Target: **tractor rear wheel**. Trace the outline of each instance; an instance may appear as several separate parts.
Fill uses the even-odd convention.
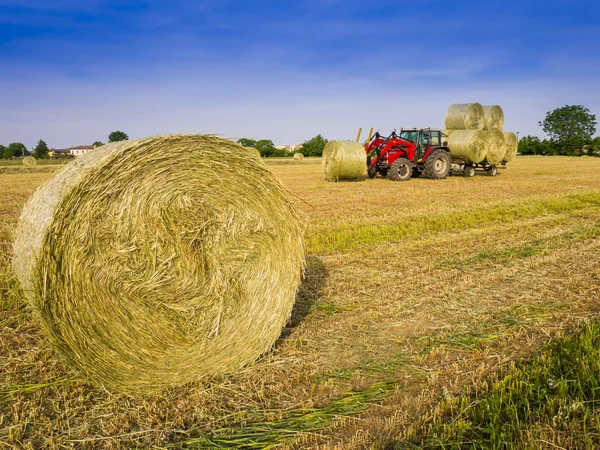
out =
[[[424,163],[424,168],[423,172],[427,178],[434,179],[443,179],[447,177],[450,170],[450,158],[447,151],[442,149],[437,149],[431,153],[427,159]]]
[[[404,158],[399,158],[392,164],[388,172],[388,179],[395,181],[406,181],[410,179],[412,174],[412,165],[408,159]]]

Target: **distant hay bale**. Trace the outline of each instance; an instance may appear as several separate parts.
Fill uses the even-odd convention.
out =
[[[325,146],[322,157],[322,167],[325,179],[329,181],[348,180],[355,180],[362,177],[366,169],[366,154],[365,149],[362,144],[348,141],[329,141]]]
[[[480,130],[485,128],[485,120],[483,108],[479,103],[468,103],[466,104],[452,104],[448,109],[445,116],[445,128],[449,130]]]
[[[487,163],[491,165],[495,165],[499,164],[504,160],[505,154],[505,140],[503,132],[499,130],[495,129],[485,130],[487,141],[487,148],[486,157]]]
[[[501,107],[497,105],[490,106],[483,106],[484,116],[485,128],[489,130],[494,129],[502,131],[504,126],[504,115],[503,111]]]
[[[480,163],[486,158],[488,141],[486,132],[482,130],[453,130],[450,135],[449,140],[450,155],[454,159],[459,159],[471,163]]]
[[[304,159],[304,155],[302,153],[296,152],[298,153],[294,153],[293,158],[296,160],[302,160]]]
[[[109,144],[72,162],[36,192],[25,207],[15,236],[13,268],[51,342],[73,367],[110,390],[147,392],[196,380],[205,375],[235,370],[273,347],[291,313],[303,266],[302,227],[279,182],[263,164],[239,151],[239,145],[219,137],[203,135],[167,135]]]
[[[31,156],[26,156],[23,160],[22,162],[24,166],[35,166],[37,163],[37,161],[35,157]]]
[[[505,143],[504,146],[504,156],[503,161],[508,162],[514,159],[518,150],[518,139],[515,133],[511,132],[504,132]]]

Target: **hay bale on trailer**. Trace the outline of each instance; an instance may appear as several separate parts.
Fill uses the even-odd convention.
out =
[[[518,139],[515,133],[511,132],[504,132],[504,153],[503,162],[509,162],[514,159],[517,153],[518,149]]]
[[[304,155],[302,153],[296,152],[298,153],[294,153],[293,158],[295,160],[302,160],[304,159]]]
[[[501,107],[497,105],[490,106],[483,106],[484,116],[485,129],[491,130],[493,129],[502,131],[504,126],[504,116],[503,111]]]
[[[485,132],[487,140],[487,148],[486,157],[487,163],[491,165],[495,165],[499,164],[504,160],[505,154],[505,140],[503,132],[496,129],[490,129]]]
[[[74,368],[111,390],[146,392],[195,380],[205,375],[235,370],[271,348],[290,315],[303,266],[302,227],[279,182],[263,164],[239,151],[239,145],[218,137],[202,135],[168,135],[109,144],[72,162],[36,192],[25,207],[15,236],[13,267],[51,343]]]
[[[37,160],[35,157],[31,156],[27,156],[23,159],[22,164],[25,166],[34,166],[37,164]]]
[[[481,130],[453,130],[450,134],[448,141],[450,150],[450,154],[453,159],[462,160],[469,163],[480,163],[487,157],[487,150],[488,140],[486,132]]]
[[[366,154],[364,146],[359,143],[347,141],[329,141],[325,146],[322,157],[322,167],[325,179],[329,181],[348,180],[355,180],[362,177],[366,169]]]
[[[452,104],[448,109],[445,116],[445,128],[451,130],[481,130],[485,128],[485,117],[483,107],[478,103],[468,103],[466,104]]]

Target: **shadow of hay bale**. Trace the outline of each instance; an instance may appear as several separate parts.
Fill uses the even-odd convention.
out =
[[[290,335],[295,328],[301,324],[310,311],[312,306],[321,298],[321,292],[324,287],[327,276],[327,271],[325,266],[320,258],[315,256],[307,256],[306,261],[306,267],[304,277],[296,295],[296,299],[291,316],[275,346],[277,346]]]

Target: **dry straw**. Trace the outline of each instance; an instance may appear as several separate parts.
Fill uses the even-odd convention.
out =
[[[483,108],[479,103],[469,103],[467,104],[451,104],[447,111],[445,118],[445,128],[451,130],[480,130],[485,128],[485,120]]]
[[[488,141],[486,132],[481,130],[453,130],[448,139],[451,157],[455,159],[463,160],[470,163],[480,163],[486,158]]]
[[[485,132],[487,140],[487,150],[486,157],[487,163],[492,165],[496,165],[500,163],[504,160],[505,154],[505,141],[503,132],[495,129],[492,129]]]
[[[35,157],[31,156],[26,156],[23,160],[22,162],[24,166],[35,166],[37,163],[37,161]]]
[[[502,131],[504,126],[504,115],[503,111],[501,107],[497,105],[491,106],[483,106],[485,126],[486,129],[491,130],[493,129]]]
[[[293,158],[296,160],[302,160],[304,159],[304,155],[302,153],[296,152],[298,153],[294,153]]]
[[[257,156],[255,157],[261,158],[261,155],[259,150],[253,147],[244,147],[246,151],[250,153],[253,156]]]
[[[504,151],[504,156],[503,161],[507,162],[511,161],[515,157],[518,150],[518,139],[515,133],[511,132],[505,132],[504,135],[505,140]]]
[[[322,161],[322,167],[325,179],[329,181],[348,180],[355,180],[362,177],[366,169],[366,154],[365,149],[362,144],[348,141],[329,141],[324,147]]]
[[[291,313],[303,263],[300,223],[280,184],[263,164],[239,150],[240,146],[225,139],[203,135],[168,135],[110,144],[78,158],[37,191],[23,210],[14,247],[14,270],[52,342],[72,366],[111,390],[146,392],[199,379],[204,375],[230,371],[256,359],[274,344]]]

